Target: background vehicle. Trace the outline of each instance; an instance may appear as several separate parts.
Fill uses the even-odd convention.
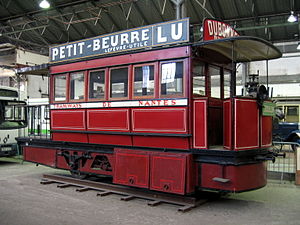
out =
[[[299,144],[300,144],[300,115],[299,111],[300,107],[300,99],[298,98],[276,98],[277,104],[276,102],[276,107],[281,110],[284,116],[278,123],[274,125],[273,134],[276,135],[278,141],[291,142],[295,142]],[[297,144],[292,144],[291,146],[294,152],[296,150]]]
[[[18,151],[16,138],[22,136],[26,135],[27,118],[26,107],[26,102],[19,99],[24,99],[19,93],[16,88],[6,87],[1,86],[0,89],[0,157],[7,156],[12,156],[17,155]]]

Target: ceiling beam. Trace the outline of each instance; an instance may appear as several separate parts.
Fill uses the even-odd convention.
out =
[[[252,26],[246,27],[236,28],[237,31],[241,31],[252,30],[258,29],[273,28],[277,27],[290,26],[298,25],[300,24],[299,20],[298,22],[290,23],[286,23],[270,24],[256,26]]]
[[[159,16],[162,21],[165,21],[164,17],[163,19],[163,14],[162,13],[159,9],[155,2],[155,0],[151,0],[152,4],[153,4],[154,8],[157,12]]]
[[[142,11],[138,5],[138,3],[137,2],[133,2],[133,5],[136,10],[141,18],[143,19],[144,23],[149,24],[150,24],[149,20],[145,17],[144,13],[142,13]]]

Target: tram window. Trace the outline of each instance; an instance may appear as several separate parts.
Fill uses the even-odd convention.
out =
[[[171,62],[169,63],[163,63],[161,67],[161,95],[182,95],[183,93],[183,62]]]
[[[127,67],[125,68],[112,69],[110,73],[110,98],[123,98],[128,96],[128,69]]]
[[[230,87],[231,79],[230,81],[231,77],[231,72],[226,70],[224,70],[224,98],[229,98],[230,96]]]
[[[77,73],[72,73],[70,76],[70,99],[73,100],[80,100],[84,99],[84,74],[83,72],[79,72]]]
[[[143,66],[138,66],[134,68],[134,96],[153,96],[154,94],[154,66],[152,65],[147,65]]]
[[[60,76],[55,76],[54,81],[54,101],[65,101],[66,99],[66,75],[58,75]]]
[[[221,98],[221,81],[220,68],[216,67],[209,66],[209,73],[211,81],[211,97],[217,98]]]
[[[94,71],[89,73],[89,99],[104,99],[105,93],[105,71]]]
[[[193,65],[193,72],[192,70],[193,78],[193,95],[196,96],[204,96],[206,95],[205,90],[205,64],[201,62],[194,62]]]

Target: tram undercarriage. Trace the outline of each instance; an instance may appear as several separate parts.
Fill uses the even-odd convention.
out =
[[[105,175],[113,178],[113,183],[118,184],[183,195],[193,193],[197,190],[208,190],[226,192],[240,192],[247,191],[263,187],[266,184],[265,161],[273,156],[267,150],[263,150],[239,152],[235,152],[219,149],[202,151],[200,155],[195,150],[185,151],[168,150],[144,148],[136,148],[88,145],[75,143],[65,143],[47,140],[22,138],[18,141],[22,143],[24,159],[28,161],[70,171],[72,175],[79,178],[83,178],[87,175]],[[43,158],[39,157],[42,150]]]

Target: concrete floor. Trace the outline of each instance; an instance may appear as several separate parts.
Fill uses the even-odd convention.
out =
[[[166,204],[155,207],[148,207],[145,200],[133,200],[128,202],[120,201],[118,195],[110,195],[102,198],[96,197],[96,193],[92,191],[81,193],[77,193],[74,188],[58,189],[55,184],[43,185],[39,183],[43,173],[54,173],[58,170],[41,166],[37,167],[34,164],[28,163],[21,164],[13,160],[0,159],[0,225],[106,225],[129,224],[134,225],[151,224],[166,225],[170,224],[175,225],[179,224],[190,225],[196,224],[215,225],[223,224],[238,225],[265,225],[269,224],[276,225],[300,225],[300,188],[290,184],[281,185],[273,183],[262,189],[250,192],[232,195],[229,197],[212,201],[205,204],[187,213],[176,212],[178,207]]]

